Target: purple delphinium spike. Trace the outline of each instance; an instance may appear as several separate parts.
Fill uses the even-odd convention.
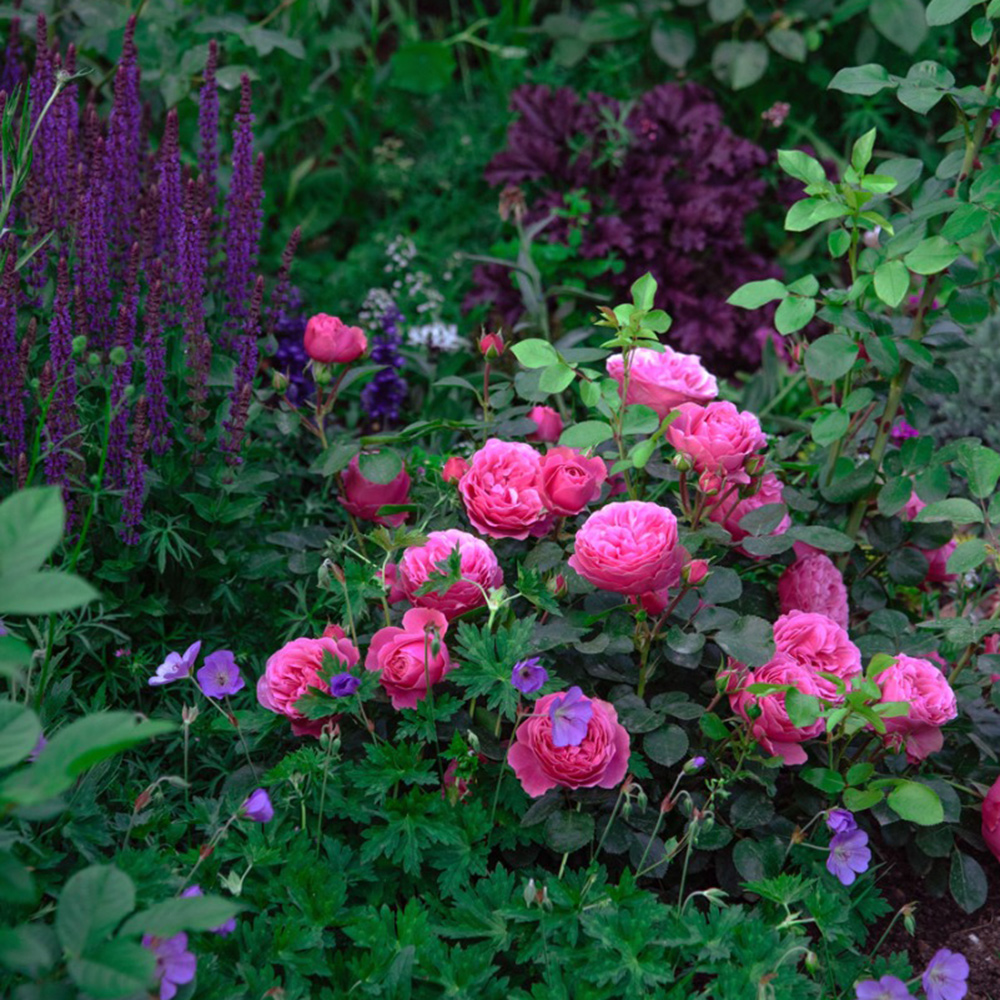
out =
[[[145,457],[149,442],[148,405],[146,398],[142,397],[137,402],[134,413],[132,445],[128,456],[128,463],[125,476],[125,491],[122,501],[121,521],[123,529],[121,539],[127,545],[137,545],[140,539],[138,528],[142,523],[145,488],[146,468]]]
[[[254,117],[251,108],[251,85],[249,77],[245,73],[241,79],[241,99],[233,136],[232,173],[226,205],[224,237],[225,259],[223,289],[228,308],[228,321],[222,342],[227,344],[241,327],[246,316],[252,287],[254,260],[256,247],[251,243],[257,209],[252,205],[255,182],[255,169],[253,153],[253,127]]]
[[[184,189],[183,225],[180,229],[179,256],[179,274],[183,300],[185,339],[189,342],[201,335],[205,328],[204,305],[206,262],[205,244],[207,235],[204,228],[204,211],[201,206],[201,197],[197,182],[189,179]]]
[[[7,236],[0,244],[0,256],[5,255],[3,277],[0,283],[0,406],[3,417],[2,425],[5,458],[12,472],[16,469],[19,456],[25,452],[24,379],[22,373],[17,335],[17,303],[20,283],[15,269],[17,249],[13,236]]]
[[[144,337],[143,341],[146,375],[146,388],[150,434],[150,447],[154,454],[162,455],[169,451],[172,443],[171,424],[168,414],[166,395],[166,351],[163,339],[161,314],[162,288],[161,268],[159,261],[154,261],[150,278],[150,286],[144,309]]]
[[[104,156],[104,142],[99,136],[95,141],[90,163],[89,174],[82,186],[77,245],[77,280],[87,307],[87,328],[77,332],[85,334],[93,348],[106,345],[106,329],[109,323],[111,297],[109,255],[109,238],[106,224],[107,192],[103,170]]]
[[[398,419],[400,409],[407,396],[407,384],[399,373],[404,361],[399,349],[401,338],[399,326],[404,317],[394,305],[382,317],[382,333],[376,333],[372,339],[371,361],[382,366],[362,392],[361,403],[371,421],[381,427],[385,427]]]
[[[107,159],[107,175],[113,198],[108,207],[111,220],[111,236],[123,259],[134,238],[133,226],[141,185],[141,146],[142,106],[139,88],[140,76],[134,39],[136,18],[133,14],[127,22],[121,56],[115,80],[113,105],[108,124]]]
[[[24,83],[25,77],[25,71],[22,59],[21,32],[21,25],[20,18],[14,17],[10,22],[6,47],[5,47],[0,68],[0,90],[9,94],[13,93],[14,89]]]
[[[217,41],[211,38],[203,78],[203,82],[199,95],[199,135],[200,139],[199,160],[199,169],[206,182],[206,206],[215,207],[217,195],[219,102],[216,74],[218,55]]]
[[[168,325],[173,325],[177,322],[179,310],[179,286],[178,281],[179,247],[184,241],[185,214],[184,195],[179,154],[178,117],[176,109],[171,109],[168,113],[159,154],[158,171],[158,244],[163,260],[163,272],[165,280],[165,300],[163,304]]]

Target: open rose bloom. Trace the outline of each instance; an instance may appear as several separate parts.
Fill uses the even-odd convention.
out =
[[[408,516],[405,512],[383,516],[378,513],[383,506],[404,504],[409,501],[410,477],[404,467],[390,483],[376,483],[369,480],[361,473],[359,459],[355,455],[341,475],[341,505],[357,519],[395,527],[401,525]]]
[[[842,628],[847,628],[849,619],[848,594],[842,575],[829,557],[822,553],[806,553],[785,570],[778,581],[777,589],[781,610],[785,613],[796,610],[823,614],[834,620]]]
[[[459,482],[459,491],[472,526],[481,533],[496,538],[507,537],[525,539],[531,535],[539,536],[547,531],[552,519],[548,517],[541,485],[541,456],[531,445],[491,439],[471,459],[470,466]]]
[[[766,438],[755,415],[738,409],[729,401],[711,402],[704,406],[689,403],[681,404],[667,430],[667,439],[677,452],[688,459],[703,483],[710,483],[716,489],[722,489],[724,484],[749,484],[750,476],[745,467],[748,459],[765,448]]]
[[[285,716],[291,722],[294,735],[318,736],[330,719],[308,719],[295,705],[311,687],[326,692],[327,686],[320,676],[325,654],[329,655],[346,670],[358,663],[360,655],[356,647],[345,636],[340,627],[332,627],[324,636],[315,639],[299,638],[287,643],[268,659],[264,673],[258,680],[257,697],[260,704],[268,710]]]
[[[650,348],[637,348],[632,351],[628,372],[628,382],[625,398],[626,404],[640,404],[651,407],[662,420],[673,410],[685,403],[705,404],[718,395],[718,382],[703,366],[698,355],[680,353],[668,346],[661,351]],[[621,353],[608,358],[606,364],[608,374],[618,382],[620,396],[623,392],[625,380],[625,360]]]
[[[630,753],[630,735],[619,722],[613,705],[599,699],[589,699],[592,712],[583,741],[574,746],[555,747],[549,710],[554,701],[565,696],[565,691],[543,696],[534,704],[532,716],[524,721],[518,728],[515,740],[508,753],[508,762],[528,795],[534,798],[557,786],[568,788],[600,787],[609,789],[617,787],[626,775]]]
[[[371,641],[365,661],[365,669],[378,673],[381,685],[389,695],[394,709],[413,708],[426,697],[429,687],[439,682],[453,667],[443,638],[448,629],[448,620],[440,611],[424,608],[410,610],[404,614],[401,627],[387,627],[376,632]]]
[[[943,748],[943,736],[941,728],[958,714],[955,694],[939,666],[929,660],[900,654],[893,664],[876,675],[875,680],[881,690],[881,702],[909,704],[907,715],[884,718],[887,732],[883,738],[888,745],[905,749],[908,760],[914,764]]]
[[[503,582],[502,571],[492,550],[486,542],[466,532],[450,529],[429,533],[423,546],[408,547],[399,564],[396,579],[401,594],[414,605],[438,610],[451,619],[485,604],[487,592],[501,586]],[[442,594],[436,589],[423,594],[417,594],[432,574],[439,572],[438,566],[446,562],[456,548],[460,553],[462,580],[450,586]]]

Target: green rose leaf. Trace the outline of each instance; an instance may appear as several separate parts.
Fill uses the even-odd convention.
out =
[[[924,826],[932,826],[944,822],[944,810],[939,796],[934,790],[923,784],[913,781],[900,781],[888,795],[887,800],[889,806],[904,820]]]

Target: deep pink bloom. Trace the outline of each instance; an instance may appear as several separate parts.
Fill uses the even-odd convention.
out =
[[[464,458],[457,456],[451,456],[445,463],[442,470],[442,478],[445,483],[457,483],[469,468],[469,464]]]
[[[187,934],[180,933],[169,937],[143,936],[141,945],[152,952],[156,959],[156,976],[160,983],[159,992],[159,1000],[171,1000],[178,992],[178,986],[188,984],[195,978],[197,961],[195,955],[187,950]]]
[[[563,432],[563,421],[557,411],[550,407],[536,404],[526,415],[536,424],[536,430],[527,436],[528,441],[551,443],[556,443]]]
[[[415,606],[440,610],[449,620],[487,603],[485,593],[503,585],[503,574],[495,555],[486,542],[468,533],[455,529],[429,532],[424,545],[407,548],[398,566],[398,582],[403,595]],[[440,593],[435,589],[421,595],[417,593],[433,573],[440,572],[439,565],[445,563],[457,547],[460,555],[462,580]]]
[[[699,476],[707,475],[713,478],[715,488],[722,489],[724,483],[749,484],[750,476],[745,467],[747,460],[766,446],[766,437],[755,414],[739,410],[729,401],[715,401],[703,406],[691,403],[681,404],[666,431],[667,439],[677,452],[688,459]]]
[[[551,704],[568,693],[560,692],[544,696],[535,703],[533,714],[521,723],[508,753],[508,761],[529,797],[537,798],[553,787],[579,788],[588,787],[615,788],[623,779],[627,771],[630,752],[629,734],[619,722],[613,705],[599,699],[590,699],[592,714],[582,741],[576,746],[555,747],[553,740],[553,724],[549,714]]]
[[[828,702],[841,702],[844,696],[838,693],[835,682],[819,674],[831,674],[843,681],[849,691],[852,679],[862,673],[861,654],[844,629],[828,616],[811,612],[793,611],[778,618],[773,628],[776,651],[787,654],[814,673],[822,698]]]
[[[823,553],[810,553],[801,557],[784,571],[777,584],[777,589],[781,610],[786,613],[795,610],[825,614],[846,630],[849,620],[849,608],[847,591],[842,575],[830,558]]]
[[[573,516],[580,513],[588,504],[598,499],[607,474],[606,462],[600,457],[588,458],[573,448],[565,447],[556,447],[549,450],[541,460],[540,481],[541,492],[545,505],[550,512],[560,516]]]
[[[625,400],[627,404],[641,404],[651,407],[663,419],[674,409],[686,402],[705,404],[719,395],[716,379],[703,367],[699,356],[676,351],[668,346],[661,351],[650,348],[635,348],[630,359],[628,388]],[[608,374],[618,382],[620,395],[623,389],[625,364],[623,355],[617,354],[608,358],[606,364]]]
[[[957,546],[957,542],[953,539],[944,545],[932,550],[921,549],[928,562],[928,573],[924,584],[940,584],[952,582],[957,578],[957,574],[949,573],[946,566],[948,558]],[[913,491],[910,498],[900,512],[900,516],[903,520],[912,521],[927,504]]]
[[[1000,861],[1000,777],[998,777],[989,790],[982,805],[982,820],[981,827],[982,835],[988,848],[997,860]]]
[[[372,638],[365,661],[365,669],[379,673],[379,681],[390,696],[394,709],[413,708],[426,697],[428,688],[439,682],[453,667],[444,639],[448,626],[448,620],[440,611],[424,608],[415,608],[403,614],[402,627],[391,626],[380,629]]]
[[[346,670],[357,664],[360,658],[357,648],[342,634],[338,636],[325,636],[315,639],[303,637],[290,641],[268,659],[264,673],[258,681],[257,692],[258,701],[264,708],[288,718],[296,735],[318,736],[330,719],[309,719],[295,707],[296,702],[306,694],[310,687],[326,692],[328,686],[320,677],[324,657],[327,653]]]
[[[729,694],[732,709],[747,721],[752,735],[767,752],[781,757],[786,764],[801,764],[806,762],[807,756],[800,744],[820,734],[824,728],[824,720],[818,719],[808,727],[800,728],[791,723],[785,705],[785,691],[779,691],[758,695],[751,694],[746,688],[754,684],[790,685],[800,692],[818,698],[824,697],[819,680],[811,669],[801,664],[786,653],[779,652],[764,666],[731,676]],[[752,720],[750,710],[751,706],[759,707],[761,713]]]
[[[540,487],[541,457],[529,444],[507,442],[493,438],[473,455],[470,467],[459,483],[459,489],[469,520],[477,531],[495,538],[509,537],[523,539],[545,527],[548,519]]]
[[[942,726],[957,716],[957,704],[955,695],[944,674],[937,665],[926,659],[898,654],[894,663],[876,675],[875,680],[881,691],[881,702],[900,702],[909,704],[908,715],[884,719],[887,732],[883,738],[888,744],[905,746],[907,757],[911,763],[920,761],[943,746]]]
[[[328,364],[335,363],[349,363],[361,356],[367,348],[367,339],[361,328],[348,326],[337,317],[321,313],[313,316],[308,320],[304,335],[304,348],[309,357],[315,361]]]
[[[568,564],[587,580],[599,588],[627,595],[639,595],[661,590],[677,584],[687,554],[679,544],[676,518],[670,510],[654,503],[637,501],[611,503],[591,514],[577,532],[574,543],[574,553]]]
[[[488,333],[481,336],[479,343],[479,349],[481,354],[488,360],[492,360],[497,358],[504,353],[505,346],[502,334],[498,333]]]
[[[341,475],[341,503],[345,510],[358,519],[394,527],[401,525],[408,517],[406,511],[382,517],[378,512],[382,506],[404,504],[409,502],[410,478],[404,466],[392,481],[385,484],[375,483],[365,478],[360,471],[359,460],[355,455]]]
[[[709,514],[710,519],[722,525],[729,533],[735,543],[741,543],[749,533],[738,525],[740,520],[749,513],[763,506],[783,502],[783,485],[774,474],[769,472],[761,478],[758,490],[751,496],[740,499],[738,490],[722,489],[719,500],[712,508]],[[787,513],[770,534],[774,536],[783,534],[792,525]],[[739,546],[739,550],[755,559],[765,558],[752,555]]]

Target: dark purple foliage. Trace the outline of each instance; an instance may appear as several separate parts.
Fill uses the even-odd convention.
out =
[[[486,175],[491,185],[522,185],[527,195],[526,226],[566,207],[570,192],[583,192],[592,206],[581,232],[580,257],[591,260],[613,257],[625,264],[620,273],[606,277],[616,301],[625,296],[631,283],[648,270],[658,281],[657,305],[674,317],[668,339],[681,349],[701,354],[720,375],[758,362],[765,331],[757,315],[728,306],[724,300],[743,283],[777,274],[765,258],[746,247],[746,217],[758,208],[767,187],[759,172],[768,160],[767,152],[727,128],[709,90],[694,84],[663,84],[644,94],[625,115],[626,140],[619,143],[606,125],[627,112],[616,100],[597,93],[582,99],[571,90],[529,85],[515,90],[512,105],[518,116],[509,128],[507,148],[492,160]],[[466,305],[489,304],[511,324],[524,310],[508,269],[489,264],[476,269],[477,286]],[[540,236],[544,240],[566,243],[571,221],[557,216]]]
[[[372,422],[383,428],[398,419],[400,408],[407,398],[407,383],[399,373],[404,360],[399,348],[401,341],[399,326],[403,319],[401,312],[394,307],[385,313],[382,319],[382,331],[372,336],[371,363],[383,365],[363,391],[361,399],[362,405]]]

